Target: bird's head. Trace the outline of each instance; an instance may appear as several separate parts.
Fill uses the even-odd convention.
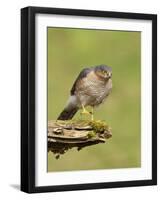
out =
[[[112,68],[108,66],[104,65],[100,65],[95,67],[95,72],[98,77],[102,79],[107,80],[111,78],[112,76]]]

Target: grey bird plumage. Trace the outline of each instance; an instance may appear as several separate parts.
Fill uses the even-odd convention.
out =
[[[83,69],[80,73],[75,81],[71,90],[69,99],[66,106],[63,111],[59,114],[58,120],[68,120],[73,118],[73,117],[79,109],[83,107],[90,106],[95,107],[101,104],[107,97],[110,93],[112,88],[112,78],[111,80],[112,74],[112,68],[108,66],[104,65],[99,65],[97,66]]]

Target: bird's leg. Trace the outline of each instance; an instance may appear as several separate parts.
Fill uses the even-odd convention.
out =
[[[82,110],[81,114],[92,114],[90,112],[86,110],[83,104],[82,105]]]
[[[94,118],[94,107],[92,105],[91,115],[91,119],[93,122]]]

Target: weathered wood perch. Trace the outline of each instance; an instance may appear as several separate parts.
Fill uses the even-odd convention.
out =
[[[70,149],[76,147],[78,151],[79,150],[83,149],[82,148],[100,143],[105,143],[107,139],[108,139],[113,136],[112,135],[110,127],[103,121],[98,121],[78,120],[70,120],[64,121],[60,120],[54,121],[56,120],[52,120],[48,122],[48,151],[52,151],[57,159],[60,157],[60,154],[64,154],[66,152]]]

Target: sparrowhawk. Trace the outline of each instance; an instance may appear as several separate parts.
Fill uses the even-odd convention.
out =
[[[85,68],[81,71],[74,83],[72,88],[70,92],[70,96],[66,106],[59,116],[57,120],[67,120],[72,119],[78,110],[82,108],[82,114],[91,114],[92,121],[93,119],[93,111],[94,107],[95,107],[102,103],[110,93],[112,88],[112,68],[108,66],[104,65],[99,65],[94,67]],[[87,106],[91,106],[92,108],[92,112],[88,112],[85,108]]]

